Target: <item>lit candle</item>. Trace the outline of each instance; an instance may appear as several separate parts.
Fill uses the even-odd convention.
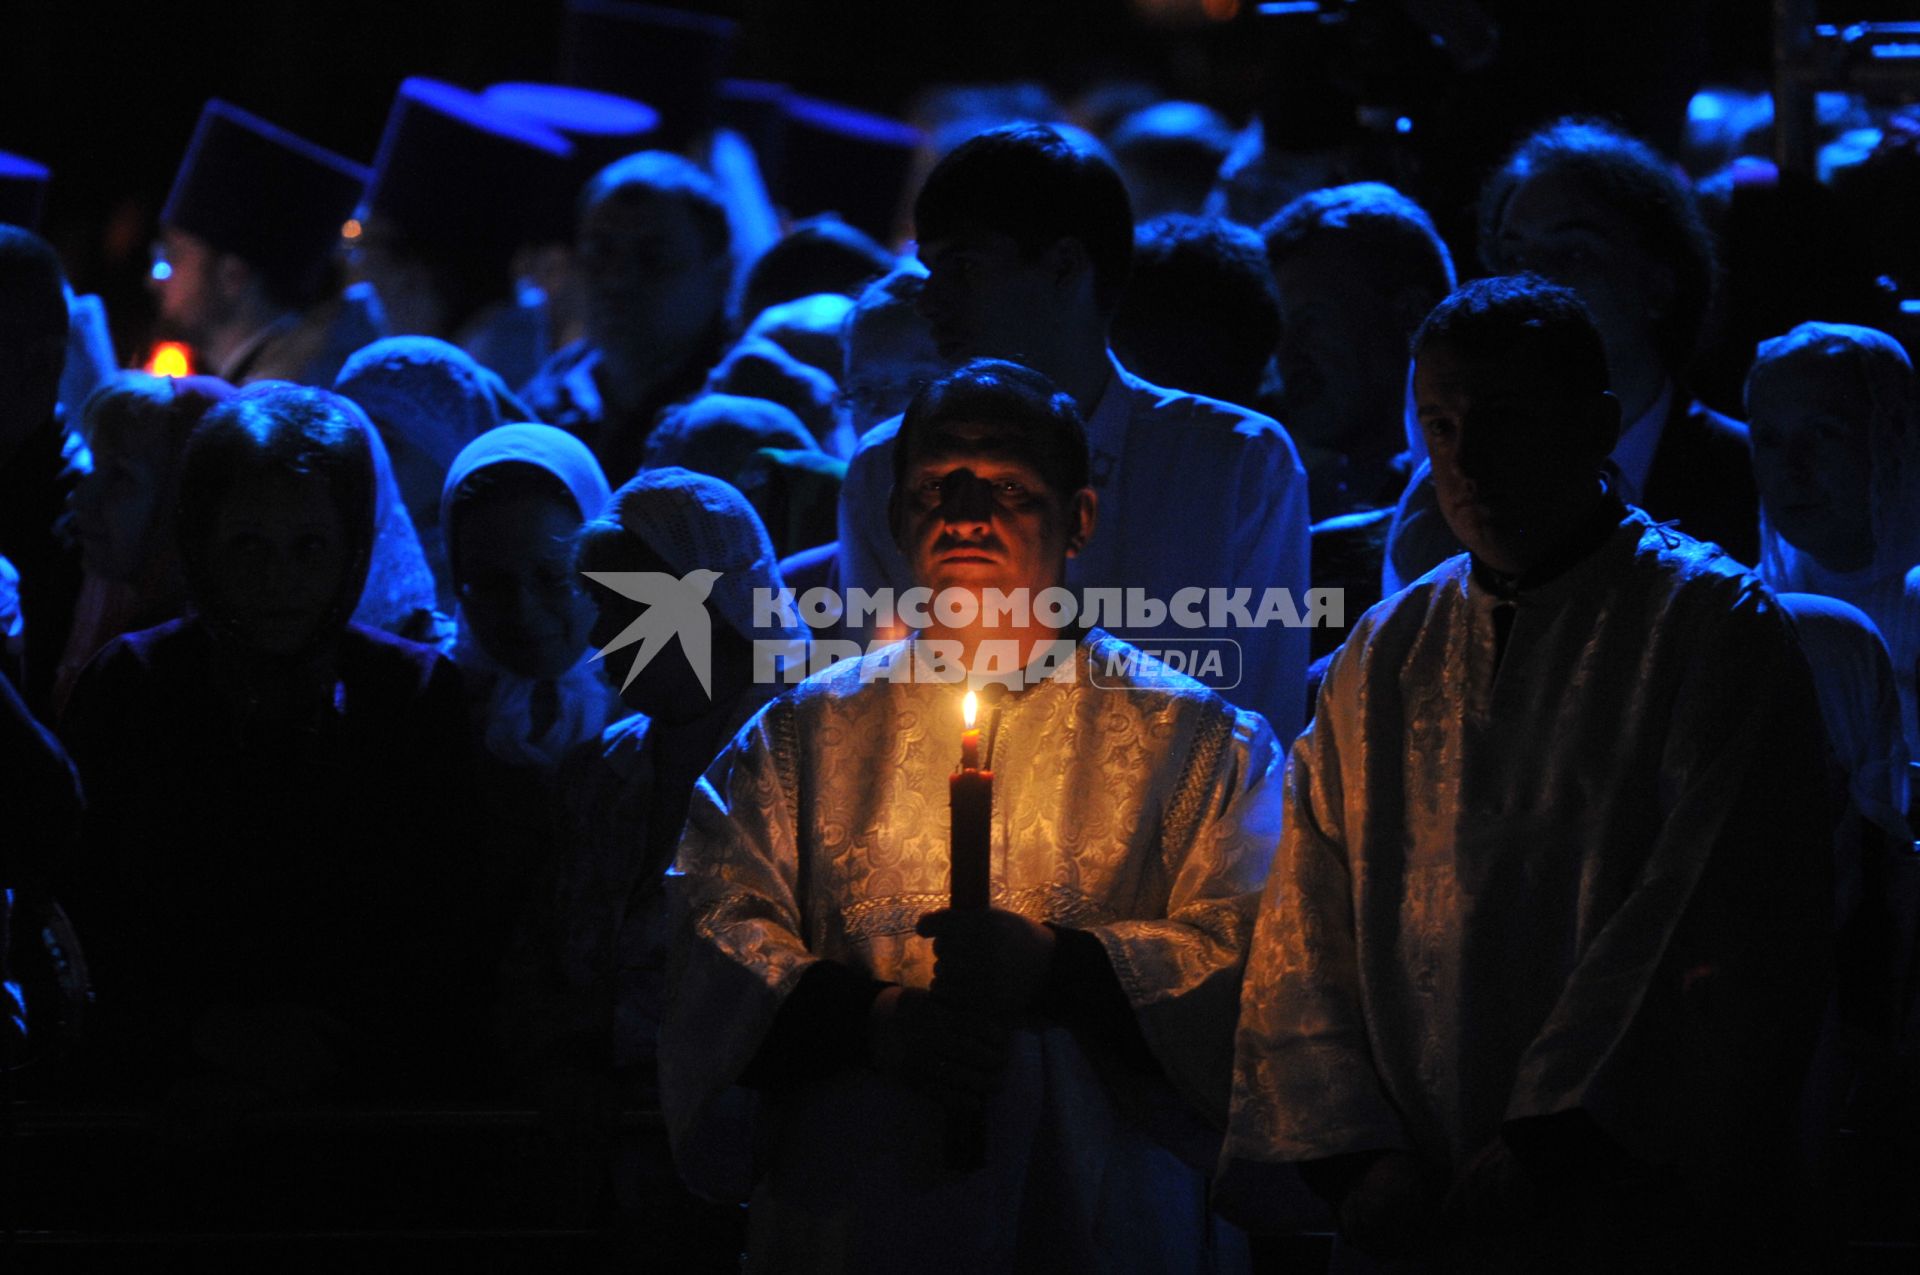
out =
[[[965,697],[960,769],[950,776],[951,845],[950,850],[950,906],[955,909],[985,909],[990,905],[991,851],[992,772],[980,769],[980,732],[976,724],[977,696],[970,690]],[[945,1157],[948,1169],[961,1173],[974,1173],[985,1164],[986,1126],[980,1114],[950,1111],[947,1116]]]
[[[961,767],[963,771],[979,770],[979,752],[980,732],[976,724],[977,710],[977,698],[974,692],[968,691],[963,702],[964,727],[962,737],[962,750]]]
[[[993,772],[980,769],[980,732],[976,725],[977,697],[970,690],[965,697],[961,768],[950,777],[951,846],[950,851],[950,905],[956,908],[986,908],[990,900],[991,865],[990,840]]]

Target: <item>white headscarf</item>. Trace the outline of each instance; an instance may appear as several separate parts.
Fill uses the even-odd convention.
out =
[[[576,745],[597,735],[619,713],[618,699],[593,662],[591,649],[583,649],[575,663],[552,683],[559,704],[554,722],[536,737],[532,725],[532,705],[542,681],[511,672],[487,654],[461,614],[453,657],[468,677],[477,696],[481,731],[489,753],[507,764],[553,768]],[[609,488],[598,461],[579,439],[550,425],[508,424],[481,434],[461,449],[448,468],[441,501],[441,523],[446,543],[452,548],[452,500],[461,483],[484,468],[507,463],[527,464],[552,475],[565,487],[584,522],[600,514],[609,499]]]
[[[1891,336],[1864,326],[1809,322],[1761,344],[1747,382],[1750,400],[1755,377],[1776,368],[1852,391],[1855,400],[1866,404],[1865,419],[1856,422],[1856,445],[1865,448],[1869,469],[1869,524],[1874,543],[1872,563],[1857,571],[1835,572],[1785,539],[1771,524],[1762,505],[1759,574],[1777,592],[1815,593],[1848,602],[1868,615],[1890,649],[1910,753],[1920,755],[1920,695],[1916,692],[1915,663],[1920,657],[1920,533],[1920,416],[1914,370],[1906,352]]]
[[[750,503],[736,488],[716,478],[677,467],[646,469],[617,490],[602,517],[640,539],[679,576],[701,568],[721,572],[708,598],[713,606],[737,633],[750,640],[800,641],[804,636],[800,631],[776,625],[755,626],[754,590],[781,590],[778,564],[767,529]]]
[[[1915,372],[1905,351],[1891,336],[1874,329],[1853,325],[1809,322],[1759,344],[1748,387],[1764,372],[1789,369],[1796,376],[1850,387],[1867,406],[1866,420],[1857,422],[1870,467],[1870,524],[1874,541],[1873,576],[1903,575],[1920,561],[1920,420],[1916,419]],[[1828,592],[1805,578],[1809,559],[1772,529],[1763,507],[1761,525],[1761,574],[1773,588]]]

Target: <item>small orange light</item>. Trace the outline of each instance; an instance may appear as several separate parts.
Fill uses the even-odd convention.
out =
[[[168,341],[158,343],[154,348],[144,369],[150,375],[170,377],[184,377],[192,374],[192,364],[190,348],[185,343]]]
[[[1228,22],[1238,16],[1241,7],[1240,0],[1203,0],[1202,7],[1207,17],[1216,22]]]
[[[964,723],[967,728],[971,729],[975,724],[977,713],[977,697],[973,691],[969,691],[965,695],[963,705]]]
[[[342,238],[350,241],[358,239],[364,230],[359,219],[350,218],[343,224],[341,232]]]

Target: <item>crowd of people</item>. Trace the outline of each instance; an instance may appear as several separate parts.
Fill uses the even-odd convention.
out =
[[[1033,85],[951,91],[921,130],[813,101],[789,104],[788,129],[831,139],[813,165],[701,110],[562,85],[464,89],[419,78],[401,84],[371,169],[220,100],[208,102],[161,216],[152,285],[163,332],[191,347],[198,376],[103,367],[101,320],[27,216],[0,206],[0,921],[7,990],[0,1063],[57,1099],[241,1112],[288,1104],[509,1101],[589,1121],[660,1109],[687,1190],[748,1205],[749,1270],[1244,1270],[1250,1236],[1331,1229],[1342,1269],[1647,1270],[1823,1261],[1851,1215],[1834,1150],[1843,1127],[1898,1141],[1920,1131],[1920,880],[1909,764],[1920,755],[1920,394],[1903,313],[1864,280],[1767,300],[1768,332],[1728,305],[1796,246],[1799,180],[1752,156],[1668,155],[1601,118],[1531,120],[1481,186],[1475,242],[1448,244],[1421,199],[1353,156],[1267,152],[1199,102],[1060,103]],[[1303,623],[1204,622],[932,609],[912,631],[855,612],[823,627],[766,598],[919,588],[938,594],[1338,595]],[[990,903],[949,906],[958,837],[948,801],[967,686],[981,692],[992,794]],[[1915,160],[1899,119],[1817,194],[1868,226]],[[1231,643],[1234,673],[1216,687],[1140,653],[1177,643]],[[858,652],[800,681],[765,656],[831,637]],[[846,191],[841,215],[784,218],[778,196],[801,181]],[[650,581],[692,591],[705,644]],[[971,678],[900,676],[944,649]],[[981,652],[1009,640],[1017,657],[981,676]]]

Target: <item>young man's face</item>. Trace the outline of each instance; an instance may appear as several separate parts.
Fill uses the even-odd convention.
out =
[[[1653,343],[1655,330],[1672,300],[1673,271],[1648,255],[1628,217],[1593,198],[1587,189],[1570,176],[1549,172],[1528,178],[1515,189],[1501,215],[1490,257],[1498,271],[1530,270],[1577,293],[1591,313],[1607,347],[1610,362],[1618,369],[1636,351]]]
[[[1609,394],[1579,399],[1554,383],[1549,373],[1518,360],[1472,360],[1440,342],[1418,350],[1413,380],[1415,404],[1431,458],[1433,480],[1442,515],[1460,542],[1496,570],[1516,575],[1544,559],[1589,506],[1606,451],[1605,414],[1616,409]]]
[[[1273,270],[1283,323],[1276,356],[1282,380],[1281,421],[1296,440],[1320,448],[1343,450],[1365,445],[1366,436],[1385,433],[1390,441],[1400,438],[1407,363],[1404,321],[1396,314],[1393,294],[1375,285],[1364,266],[1346,253],[1306,254],[1284,261]]]
[[[1093,531],[1094,494],[1088,489],[1065,495],[1051,489],[1034,463],[1014,448],[1007,428],[975,421],[938,426],[928,437],[915,439],[896,497],[899,538],[917,584],[932,589],[1031,590],[1030,597],[1064,582],[1066,561]]]
[[[936,350],[941,358],[954,365],[976,358],[998,358],[1034,366],[1046,367],[1055,327],[1062,319],[1055,277],[1046,252],[1029,260],[1010,236],[983,230],[969,230],[919,244],[919,257],[930,273],[917,304],[931,326]]]
[[[601,196],[586,210],[579,228],[577,259],[584,294],[587,335],[597,346],[623,353],[685,349],[710,327],[723,306],[731,269],[725,258],[709,252],[688,201],[644,186],[628,186]]]

